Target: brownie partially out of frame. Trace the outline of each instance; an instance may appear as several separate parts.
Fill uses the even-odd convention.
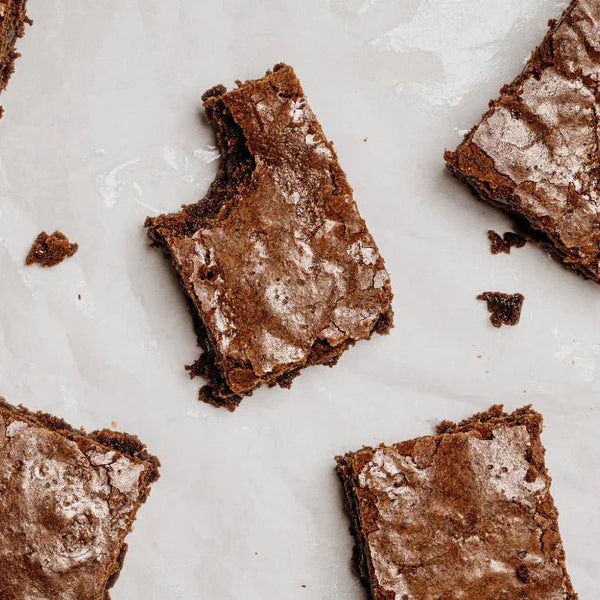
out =
[[[146,219],[149,234],[154,243],[163,249],[172,262],[189,299],[204,353],[191,369],[192,374],[205,376],[209,382],[201,391],[200,398],[232,410],[260,384],[288,386],[300,369],[311,364],[334,365],[341,353],[358,340],[370,338],[374,332],[387,333],[392,324],[390,280],[377,247],[357,209],[352,192],[332,147],[307,103],[300,84],[291,67],[279,63],[261,79],[238,84],[238,88],[228,92],[220,85],[203,94],[207,118],[215,126],[221,155],[220,171],[205,198],[197,204],[183,207],[179,213]]]
[[[110,600],[109,591],[120,573],[127,548],[125,538],[130,530],[137,511],[147,498],[151,485],[158,477],[159,460],[147,453],[144,445],[135,436],[105,430],[86,434],[75,430],[60,419],[41,413],[32,413],[21,407],[13,407],[0,398],[0,599],[7,600],[51,599],[56,600]]]
[[[352,522],[351,530],[356,539],[355,558],[360,576],[374,600],[504,599],[509,600],[573,600],[577,598],[566,570],[556,511],[550,492],[550,479],[544,463],[544,449],[540,440],[542,416],[527,407],[506,415],[499,405],[458,424],[441,423],[436,435],[388,446],[368,448],[336,458],[338,474],[344,486],[347,510]]]
[[[19,55],[15,48],[15,45],[18,38],[23,36],[25,31],[25,24],[31,23],[26,14],[26,0],[0,0],[0,91],[4,90],[8,83],[10,77],[14,71],[14,61]],[[0,107],[0,117],[2,113],[2,109]]]
[[[457,177],[466,182],[480,198],[504,210],[526,226],[533,236],[568,266],[593,279],[600,280],[600,156],[598,147],[600,55],[600,0],[574,0],[559,20],[550,22],[550,29],[542,43],[533,53],[523,72],[509,85],[505,86],[480,123],[467,136],[455,152],[446,152],[445,159],[448,167]]]

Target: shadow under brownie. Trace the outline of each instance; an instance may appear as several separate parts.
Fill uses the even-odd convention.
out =
[[[351,530],[356,540],[355,559],[360,577],[374,600],[454,600],[464,599],[517,600],[577,600],[566,569],[564,553],[558,527],[558,516],[550,491],[551,481],[546,469],[541,439],[542,417],[528,406],[510,414],[504,413],[501,406],[494,407],[458,424],[443,421],[435,435],[393,445],[367,448],[337,458],[337,471],[344,488],[346,508],[352,523]]]
[[[221,155],[220,171],[205,198],[175,214],[146,219],[149,236],[169,256],[189,299],[204,353],[190,369],[192,374],[206,377],[209,383],[200,392],[200,398],[232,411],[246,395],[262,384],[288,386],[301,368],[313,364],[333,365],[347,348],[360,339],[369,339],[374,332],[387,333],[392,325],[391,291],[388,273],[374,241],[360,215],[331,143],[325,138],[317,120],[307,104],[299,82],[290,66],[279,64],[262,79],[238,84],[238,88],[228,92],[222,85],[211,89],[203,97],[207,118],[215,126]]]
[[[56,600],[109,600],[109,590],[119,576],[127,549],[125,538],[131,529],[137,510],[146,500],[152,483],[158,479],[159,459],[150,455],[138,438],[127,434],[104,430],[86,434],[75,430],[60,419],[43,413],[32,413],[23,408],[9,405],[0,397],[0,599],[5,600],[26,600],[46,598]]]
[[[445,154],[446,164],[451,172],[469,185],[476,195],[512,215],[528,233],[567,265],[591,279],[600,280],[600,155],[598,147],[598,132],[600,61],[600,2],[596,0],[573,0],[559,20],[550,22],[550,30],[540,46],[535,50],[522,73],[509,85],[502,88],[499,98],[491,103],[480,124],[473,128],[456,150]]]

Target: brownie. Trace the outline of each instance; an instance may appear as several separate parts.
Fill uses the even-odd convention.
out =
[[[526,238],[520,234],[512,232],[505,232],[503,236],[492,230],[488,230],[488,238],[490,242],[490,252],[495,255],[496,254],[503,253],[510,254],[513,247],[520,248],[526,244]]]
[[[300,369],[311,364],[333,365],[349,346],[376,333],[387,333],[392,325],[390,280],[380,253],[361,216],[331,143],[326,138],[291,67],[279,63],[260,80],[247,81],[228,93],[223,86],[214,87],[202,96],[207,118],[214,125],[221,154],[220,169],[204,200],[182,208],[181,212],[146,219],[150,239],[168,255],[187,294],[204,352],[190,370],[192,375],[201,375],[209,381],[200,394],[201,399],[233,411],[242,398],[262,384],[288,386]]]
[[[488,311],[490,314],[490,321],[494,327],[498,328],[504,325],[509,325],[513,326],[519,323],[522,308],[524,300],[524,296],[520,293],[510,294],[499,292],[492,292],[488,291],[482,293],[477,296],[477,300],[486,301]]]
[[[72,428],[61,419],[42,413],[32,413],[22,407],[11,406],[0,398],[0,599],[5,600],[51,599],[56,600],[109,600],[109,591],[119,575],[127,549],[125,538],[132,526],[137,510],[146,500],[152,483],[158,478],[159,460],[148,453],[144,445],[135,436],[106,430],[86,434]]]
[[[60,263],[65,259],[74,255],[78,249],[78,243],[71,243],[66,235],[59,231],[55,231],[53,234],[49,235],[43,230],[35,240],[26,258],[26,265],[38,264],[43,267],[51,267]]]
[[[452,600],[461,598],[484,600],[576,600],[565,564],[565,558],[558,527],[558,516],[550,491],[550,479],[544,463],[544,449],[541,442],[542,416],[527,406],[507,415],[499,405],[458,424],[443,421],[435,435],[393,445],[367,448],[337,458],[337,471],[344,488],[346,505],[356,542],[355,557],[359,573],[373,600]]]
[[[0,0],[0,91],[5,89],[11,76],[14,71],[14,61],[19,55],[15,48],[15,45],[18,38],[23,36],[25,31],[25,24],[32,24],[26,14],[26,0]],[[0,117],[2,113],[2,109],[0,106]]]
[[[480,124],[471,130],[455,152],[446,152],[445,159],[449,170],[470,186],[477,196],[507,212],[530,229],[533,236],[568,266],[593,279],[600,280],[600,197],[599,193],[600,167],[597,136],[599,103],[598,82],[600,75],[600,2],[596,0],[573,0],[559,20],[550,22],[550,30],[541,44],[533,53],[522,73],[509,85],[502,88],[499,98],[491,103]]]

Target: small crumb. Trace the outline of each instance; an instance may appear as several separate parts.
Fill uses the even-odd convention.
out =
[[[55,231],[53,234],[49,235],[43,230],[35,240],[26,258],[25,263],[27,266],[38,264],[43,267],[51,267],[57,265],[65,259],[74,255],[78,249],[78,243],[71,244],[68,238],[61,231]]]
[[[302,588],[306,588],[307,586],[304,584],[301,585]]]
[[[522,307],[524,301],[524,297],[521,293],[511,294],[507,294],[499,292],[485,292],[477,296],[477,300],[481,300],[486,302],[492,325],[497,328],[503,325],[509,325],[513,326],[519,323]]]
[[[477,358],[480,359],[482,358],[482,355],[477,355]]]
[[[492,230],[488,230],[488,238],[490,242],[490,250],[493,255],[503,253],[510,254],[512,247],[521,248],[526,244],[526,238],[518,233],[510,232],[505,232],[502,237],[496,232]]]
[[[80,302],[82,298],[81,294],[80,293],[79,295],[78,293],[77,298]]]
[[[112,428],[116,428],[118,426],[117,422],[113,420],[112,422],[111,420],[111,426]]]
[[[368,137],[364,137],[363,140],[363,142],[367,142],[368,141]]]

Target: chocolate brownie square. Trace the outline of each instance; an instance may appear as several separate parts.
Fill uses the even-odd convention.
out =
[[[64,233],[57,231],[49,235],[43,230],[35,239],[26,258],[25,263],[28,266],[37,264],[45,268],[56,266],[66,259],[74,255],[78,249],[78,243],[71,243]]]
[[[134,436],[106,430],[85,434],[72,428],[60,419],[41,413],[32,413],[21,407],[13,407],[0,398],[0,599],[5,600],[109,600],[109,591],[120,573],[127,548],[125,538],[132,526],[137,510],[146,500],[152,483],[158,478],[159,460],[148,453],[144,445]]]
[[[577,600],[565,564],[565,558],[558,527],[558,516],[550,491],[550,478],[546,470],[541,439],[542,417],[528,406],[506,415],[499,405],[458,424],[443,422],[435,435],[393,445],[368,448],[336,458],[338,474],[344,486],[346,505],[356,542],[355,557],[360,576],[374,600],[485,600]]]
[[[222,85],[211,89],[203,97],[207,118],[214,124],[221,153],[220,171],[205,198],[197,204],[185,207],[178,213],[146,219],[149,236],[169,257],[188,296],[204,352],[190,372],[208,378],[208,383],[201,391],[200,398],[233,411],[243,397],[262,384],[287,386],[300,369],[311,364],[333,365],[342,353],[358,340],[370,338],[374,332],[387,333],[392,324],[391,293],[389,277],[377,247],[359,213],[350,188],[333,149],[310,108],[292,68],[281,63],[261,79],[238,84],[238,88],[228,92]]]
[[[550,29],[542,43],[533,53],[524,70],[511,84],[502,88],[500,97],[491,103],[480,124],[473,128],[455,152],[446,152],[445,159],[449,170],[470,186],[477,196],[509,213],[529,229],[535,238],[568,266],[593,279],[600,280],[600,159],[598,147],[598,116],[600,109],[598,86],[600,74],[600,2],[596,0],[573,0],[559,20],[550,22]]]

